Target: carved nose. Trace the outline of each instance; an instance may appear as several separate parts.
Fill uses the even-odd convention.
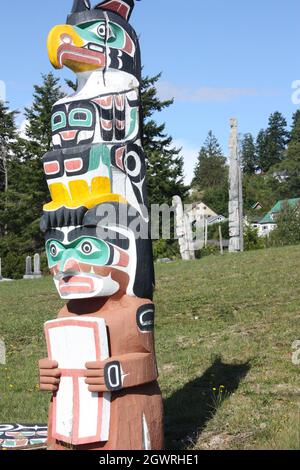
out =
[[[61,271],[64,272],[69,272],[67,271],[74,272],[80,272],[80,267],[78,262],[74,259],[68,259],[65,264],[61,267]]]

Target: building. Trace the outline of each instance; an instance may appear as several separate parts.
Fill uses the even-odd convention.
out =
[[[188,214],[190,219],[192,219],[196,220],[199,216],[205,218],[218,217],[218,214],[216,213],[205,204],[202,202],[198,202],[200,203],[192,203],[191,205],[187,205],[187,207],[186,211]]]
[[[300,198],[292,198],[294,199],[284,200],[278,201],[266,215],[261,219],[257,222],[252,223],[252,227],[257,228],[258,230],[258,235],[261,237],[267,236],[277,227],[276,220],[278,215],[283,208],[286,203],[291,206],[295,206],[300,203]]]
[[[208,225],[218,224],[226,221],[227,219],[222,215],[218,215],[216,216],[208,217],[207,220]]]

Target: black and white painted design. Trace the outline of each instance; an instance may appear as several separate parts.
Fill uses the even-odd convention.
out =
[[[34,424],[0,424],[0,448],[5,449],[11,449],[22,448],[31,446],[42,445],[46,443],[47,437],[47,426],[40,424],[32,425]]]

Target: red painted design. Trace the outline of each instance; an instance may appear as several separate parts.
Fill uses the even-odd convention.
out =
[[[64,141],[67,141],[74,140],[78,132],[77,130],[70,130],[68,131],[63,131],[59,133],[61,137]]]
[[[104,68],[106,64],[106,58],[105,54],[87,49],[78,47],[68,44],[63,43],[58,50],[58,57],[61,68],[69,60],[75,62],[88,64],[97,66],[100,68]]]
[[[120,256],[119,263],[118,261],[117,266],[122,267],[127,267],[129,264],[129,255],[125,252],[118,249],[116,250],[119,252]]]
[[[132,40],[128,34],[126,32],[125,37],[125,44],[122,50],[128,54],[132,56],[134,55],[134,44]]]
[[[94,283],[92,278],[77,276],[72,276],[70,277],[66,277],[62,279],[59,283],[59,289],[61,294],[63,295],[77,293],[75,294],[91,293],[95,290]]]
[[[116,164],[120,169],[124,170],[123,159],[123,158],[125,147],[121,147],[117,149],[116,152],[115,156]]]
[[[58,173],[60,169],[59,164],[57,161],[52,161],[54,162],[50,162],[44,163],[44,171],[46,175],[53,175]]]
[[[102,128],[108,131],[111,131],[113,126],[113,125],[112,121],[103,119],[101,119],[101,122]]]
[[[128,20],[130,12],[130,6],[120,0],[111,0],[104,3],[102,3],[96,6],[96,8],[100,8],[105,10],[109,10],[117,13],[127,20]]]
[[[95,103],[106,109],[111,109],[113,100],[113,97],[111,96],[106,96],[108,97],[98,98],[93,100]]]
[[[125,96],[123,95],[116,95],[115,98],[115,104],[117,109],[121,111],[125,110],[124,109],[125,103]]]
[[[125,128],[125,121],[116,120],[116,128],[119,130],[124,130]]]
[[[67,160],[65,162],[65,170],[68,172],[77,172],[81,170],[83,166],[83,162],[81,158],[75,158],[77,159],[73,159]]]

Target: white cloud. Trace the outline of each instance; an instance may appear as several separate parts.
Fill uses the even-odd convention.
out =
[[[194,147],[183,139],[174,139],[173,142],[174,146],[178,148],[182,148],[181,154],[184,158],[184,162],[185,182],[186,184],[190,184],[193,178],[194,170],[197,161],[198,153],[199,155],[200,145],[199,148]]]
[[[260,90],[256,88],[213,87],[203,86],[195,89],[191,89],[187,87],[178,86],[167,81],[160,81],[157,87],[159,95],[161,99],[175,99],[182,102],[227,102],[235,99],[241,97],[275,96],[279,93],[275,90]]]

